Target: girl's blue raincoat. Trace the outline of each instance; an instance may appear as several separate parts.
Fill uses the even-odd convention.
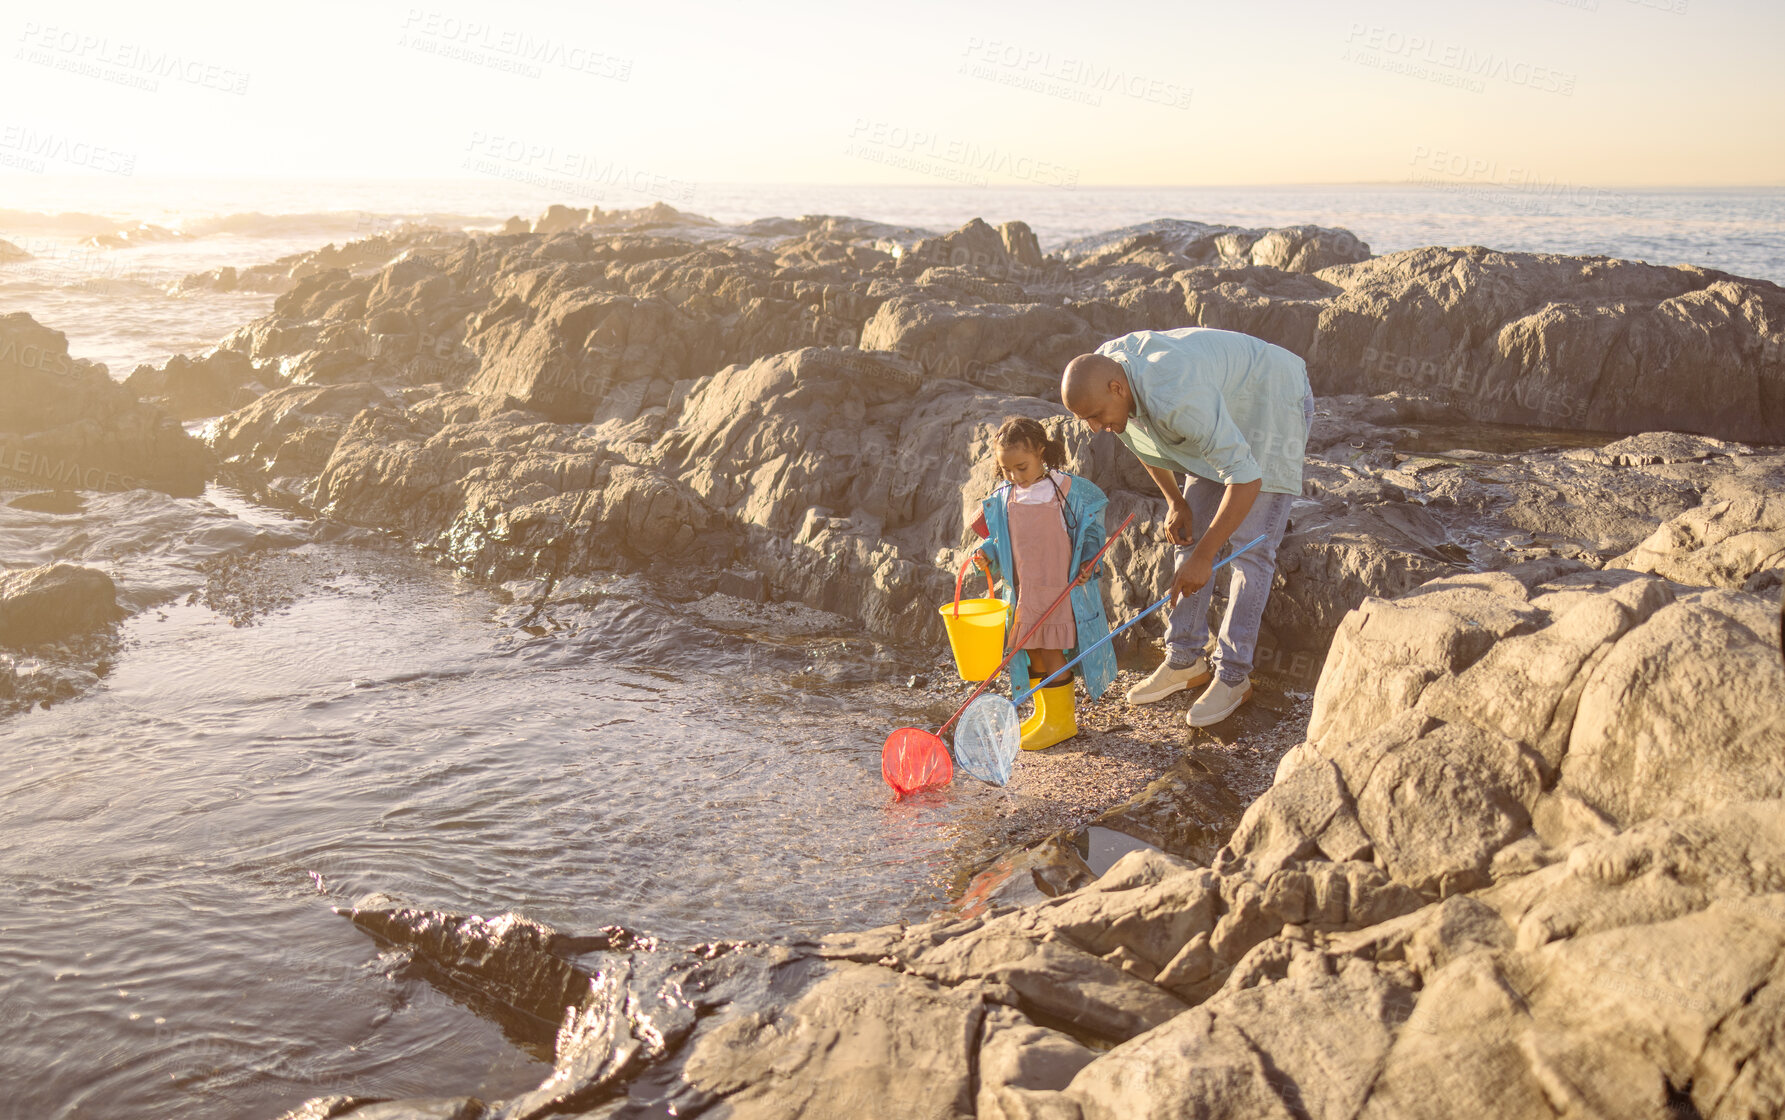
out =
[[[1069,475],[1071,483],[1066,496],[1064,514],[1072,546],[1071,576],[1075,578],[1082,565],[1101,549],[1106,539],[1104,516],[1107,498],[1097,486],[1081,476]],[[989,537],[979,545],[1002,584],[1000,596],[1006,604],[1008,619],[1015,606],[1014,565],[1007,505],[1009,486],[1006,482],[982,502]],[[1109,626],[1103,603],[1100,580],[1101,564],[1091,577],[1071,591],[1069,606],[1074,615],[1078,644],[1064,654],[1069,662],[1084,649],[1108,634]],[[1110,644],[1103,645],[1072,670],[1083,680],[1089,697],[1098,698],[1113,681],[1117,671],[1116,658]],[[1029,656],[1020,650],[1008,663],[1013,697],[1029,687]],[[1009,640],[1014,643],[1023,636],[1007,630]]]

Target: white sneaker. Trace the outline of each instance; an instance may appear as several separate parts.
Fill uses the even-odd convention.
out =
[[[1195,728],[1210,726],[1228,718],[1234,711],[1251,697],[1253,689],[1249,677],[1237,685],[1230,685],[1216,678],[1186,713],[1186,720],[1189,726]]]
[[[1147,677],[1130,688],[1125,695],[1130,704],[1144,704],[1157,702],[1177,692],[1202,685],[1213,677],[1206,657],[1199,657],[1185,668],[1172,668],[1168,660],[1163,662]]]

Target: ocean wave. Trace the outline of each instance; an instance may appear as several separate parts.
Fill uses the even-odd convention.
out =
[[[50,213],[0,208],[0,232],[13,235],[73,238],[95,247],[120,248],[154,242],[222,237],[252,238],[333,237],[362,238],[386,232],[416,228],[477,229],[499,226],[505,218],[448,212],[382,213],[367,211],[325,211],[279,214],[250,211],[208,216],[175,217],[156,222],[77,212]]]

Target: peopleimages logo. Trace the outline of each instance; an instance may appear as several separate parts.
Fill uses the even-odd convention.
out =
[[[128,41],[113,42],[109,36],[27,21],[19,38],[20,46],[16,59],[152,91],[158,89],[157,79],[166,79],[240,95],[247,91],[249,73],[182,55],[178,52]]]
[[[1082,58],[1064,55],[1012,41],[971,36],[963,53],[967,59],[959,72],[975,78],[1094,106],[1102,105],[1102,94],[1110,93],[1175,109],[1189,109],[1192,89],[1179,83]]]
[[[844,154],[982,185],[988,185],[990,176],[995,174],[1043,185],[1075,190],[1080,170],[994,145],[982,145],[964,138],[946,136],[925,128],[913,128],[885,121],[856,118]]]
[[[0,443],[0,480],[10,476],[36,486],[40,480],[58,486],[110,491],[137,489],[142,483],[134,477],[95,466],[84,467],[73,460],[55,459],[23,447],[10,448]]]
[[[13,338],[0,339],[0,365],[15,365],[59,376],[69,374],[73,368],[68,357],[64,354],[48,350],[34,344],[18,345]]]
[[[1422,185],[1461,190],[1465,194],[1505,196],[1525,196],[1502,204],[1525,210],[1535,210],[1541,203],[1555,200],[1591,209],[1617,202],[1629,202],[1628,198],[1605,189],[1552,176],[1547,177],[1527,168],[1509,166],[1502,170],[1498,160],[1474,154],[1426,145],[1415,145],[1409,163],[1414,168],[1407,181]]]
[[[550,186],[551,179],[526,179],[528,175],[555,177],[568,184],[604,184],[672,202],[688,202],[694,198],[696,186],[693,182],[601,158],[591,153],[558,149],[555,145],[474,130],[465,146],[467,168]],[[590,197],[586,191],[578,191],[578,197]],[[601,202],[599,192],[591,197]]]
[[[1436,67],[1466,79],[1504,81],[1510,84],[1571,96],[1574,91],[1576,75],[1490,51],[1479,51],[1458,43],[1444,42],[1379,26],[1352,23],[1346,40],[1353,48],[1376,52],[1375,56],[1360,54],[1351,60],[1391,70],[1410,65],[1415,71],[1422,66]],[[1422,72],[1413,76],[1438,78]]]
[[[42,173],[46,160],[123,176],[132,175],[136,158],[134,153],[122,152],[53,133],[40,132],[25,125],[0,124],[0,148],[8,152],[16,152],[36,162],[37,166],[29,169]]]
[[[402,25],[404,33],[397,45],[537,78],[546,66],[618,81],[629,81],[633,59],[549,35],[536,35],[520,28],[500,26],[436,11],[410,8]]]

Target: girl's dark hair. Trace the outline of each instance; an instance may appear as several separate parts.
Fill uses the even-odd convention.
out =
[[[1021,445],[1033,448],[1040,454],[1044,466],[1049,469],[1063,469],[1066,459],[1066,452],[1063,438],[1050,437],[1040,421],[1026,417],[1008,417],[1001,425],[994,436],[994,446],[999,450]]]

